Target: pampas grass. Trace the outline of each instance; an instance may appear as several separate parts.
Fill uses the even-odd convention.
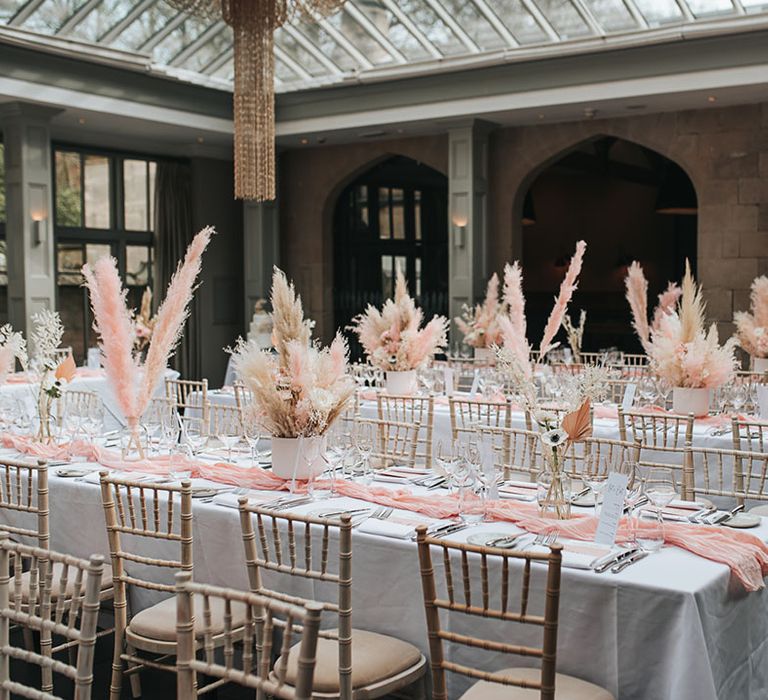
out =
[[[0,329],[0,385],[5,383],[7,376],[15,370],[15,363],[18,359],[22,369],[26,369],[28,361],[26,341],[21,332],[15,332],[10,324],[5,324]]]
[[[239,338],[232,352],[235,371],[253,395],[252,410],[256,418],[268,433],[275,437],[308,437],[322,435],[344,410],[355,389],[354,382],[347,373],[348,349],[345,339],[338,333],[329,348],[322,348],[311,340],[312,322],[304,318],[301,300],[281,270],[275,268],[273,274],[272,296],[273,342],[276,354],[261,349],[255,339],[247,341]]]
[[[113,388],[120,409],[129,424],[134,426],[146,409],[166,369],[168,360],[175,349],[188,316],[188,306],[194,293],[196,280],[200,270],[202,255],[214,231],[210,226],[198,233],[188,247],[185,257],[170,281],[166,296],[158,311],[140,384],[135,381],[141,368],[133,353],[135,337],[134,321],[126,303],[127,292],[122,286],[115,259],[111,257],[100,258],[93,266],[85,264],[82,271],[90,296],[94,319],[94,328],[99,335],[105,372]]]
[[[405,278],[399,269],[396,276],[395,297],[386,301],[380,311],[370,304],[363,313],[355,317],[349,329],[356,333],[370,363],[386,371],[404,371],[413,370],[426,365],[436,352],[443,350],[447,343],[448,320],[441,316],[435,316],[422,328],[423,314],[408,293]]]
[[[641,266],[636,260],[629,267],[625,282],[626,298],[629,304],[632,315],[632,324],[645,352],[648,353],[650,344],[651,332],[658,329],[665,316],[675,311],[675,307],[683,292],[681,288],[673,282],[669,282],[667,289],[658,296],[658,301],[650,326],[648,320],[648,283]]]
[[[499,300],[499,280],[498,275],[494,273],[488,283],[484,300],[473,308],[465,304],[461,316],[454,319],[457,326],[464,335],[464,342],[471,347],[480,348],[488,348],[501,343],[503,339],[502,331],[499,325],[499,319],[505,312],[506,303]]]
[[[725,384],[733,378],[736,368],[736,360],[734,352],[736,342],[733,337],[720,346],[717,331],[714,322],[707,331],[705,327],[705,308],[700,287],[696,283],[686,261],[686,271],[682,286],[682,293],[676,310],[661,316],[658,328],[652,329],[648,353],[652,371],[668,381],[673,387],[694,388],[716,388]]]
[[[751,306],[750,312],[742,311],[734,313],[734,322],[736,326],[736,337],[739,345],[747,352],[754,357],[763,358],[768,357],[768,277],[762,276],[753,279],[750,296]]]

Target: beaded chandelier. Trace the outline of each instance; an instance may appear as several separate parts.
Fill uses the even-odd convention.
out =
[[[275,124],[274,101],[274,31],[298,15],[305,20],[312,21],[332,13],[343,4],[344,0],[166,0],[175,8],[203,18],[215,20],[221,18],[232,28],[234,37],[234,138],[235,198],[262,201],[275,199]]]

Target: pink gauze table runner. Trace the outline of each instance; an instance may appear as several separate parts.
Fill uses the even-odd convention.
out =
[[[243,467],[223,462],[213,463],[193,459],[181,454],[126,461],[117,452],[83,441],[58,444],[41,444],[28,437],[5,433],[0,436],[0,443],[5,447],[11,447],[22,453],[48,459],[67,459],[80,456],[111,469],[165,475],[172,471],[189,470],[192,476],[226,484],[260,490],[287,490],[289,482],[264,469]],[[754,535],[738,531],[679,523],[665,523],[665,543],[682,548],[704,558],[727,565],[746,590],[753,591],[764,588],[764,577],[768,571],[768,545]],[[418,512],[430,517],[444,519],[458,516],[458,498],[453,495],[418,495],[405,488],[396,490],[359,484],[345,480],[337,480],[336,489],[339,494],[386,506]],[[598,518],[588,515],[575,515],[565,522],[539,517],[538,505],[499,499],[488,504],[487,513],[496,520],[508,521],[529,532],[537,534],[557,530],[561,537],[588,541],[594,538]],[[625,542],[630,533],[628,518],[622,518],[617,540]],[[641,521],[636,527],[647,527]]]
[[[34,384],[39,381],[39,377],[35,374],[27,372],[18,372],[7,375],[6,384]],[[103,369],[96,369],[81,367],[76,368],[75,378],[79,379],[103,377],[105,376]]]

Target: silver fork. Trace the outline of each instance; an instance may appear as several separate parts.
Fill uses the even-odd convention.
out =
[[[393,511],[393,507],[381,507],[376,510],[373,513],[370,517],[375,519],[384,520],[389,518]]]

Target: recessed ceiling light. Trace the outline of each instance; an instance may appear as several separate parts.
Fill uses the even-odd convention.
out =
[[[712,103],[716,102],[717,98],[716,96],[711,95],[707,97],[708,102]]]
[[[204,138],[203,136],[198,136],[196,139],[197,143],[199,144],[203,144],[205,139]]]
[[[583,110],[584,116],[588,119],[592,119],[596,116],[597,112],[597,110],[593,108],[586,108]]]
[[[83,125],[86,123],[86,119],[84,117],[80,117],[78,120],[78,122],[79,124]]]
[[[537,116],[538,119],[540,120],[544,119],[545,115],[543,113],[539,113]]]
[[[306,138],[302,138],[301,137],[300,142],[303,145],[307,145],[309,142],[310,141]]]

